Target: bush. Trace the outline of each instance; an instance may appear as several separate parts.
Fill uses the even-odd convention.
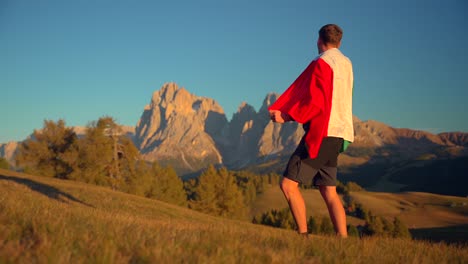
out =
[[[274,209],[269,211],[262,214],[260,218],[260,224],[266,225],[274,227],[289,229],[296,229],[296,225],[293,217],[289,208],[285,208],[280,210],[276,210]]]
[[[358,230],[356,226],[352,225],[348,225],[347,228],[348,236],[355,237],[359,237],[360,235]]]
[[[0,168],[3,169],[10,169],[10,165],[8,161],[4,158],[0,157]]]

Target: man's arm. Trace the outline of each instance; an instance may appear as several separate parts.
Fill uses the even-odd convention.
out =
[[[289,115],[278,110],[270,110],[269,112],[271,120],[274,122],[281,123],[289,122],[290,121],[295,121]]]

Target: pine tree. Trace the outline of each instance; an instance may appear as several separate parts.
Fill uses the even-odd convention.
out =
[[[355,237],[359,237],[359,232],[357,228],[355,227],[357,226],[352,225],[348,225],[347,228],[348,236]]]
[[[235,178],[239,189],[241,190],[244,197],[245,204],[246,206],[250,206],[255,200],[257,196],[258,190],[257,183],[258,185],[258,180],[256,180],[260,177],[249,172],[243,171],[237,171],[239,172],[234,172],[233,174]]]
[[[198,181],[193,191],[194,195],[194,199],[190,203],[191,208],[210,214],[232,218],[243,218],[246,214],[246,209],[244,199],[242,193],[237,186],[235,177],[227,169],[223,168],[216,170],[211,164],[207,169],[198,179]]]
[[[215,181],[217,180],[217,174],[216,169],[211,164],[199,177],[195,187],[194,188],[194,199],[189,203],[190,207],[196,210],[206,213],[214,215],[218,215],[217,200],[217,194]]]
[[[150,165],[144,160],[138,160],[135,164],[135,177],[130,177],[127,181],[127,185],[124,191],[133,194],[150,198],[152,197],[152,191],[154,183],[154,177],[152,173]]]
[[[392,222],[383,217],[381,217],[381,218],[383,225],[383,235],[387,237],[391,237],[394,229],[394,226]]]
[[[356,202],[354,198],[348,193],[348,194],[343,195],[343,199],[345,208],[347,213],[355,212],[356,210]]]
[[[335,234],[335,231],[332,223],[329,217],[325,216],[323,216],[321,222],[320,229],[320,233],[324,234],[329,235]]]
[[[225,168],[221,168],[218,172],[218,180],[216,181],[217,201],[217,206],[219,211],[219,215],[231,218],[241,218],[245,216],[246,210],[244,199],[242,193],[239,189],[236,183],[235,177]]]
[[[321,222],[320,218],[315,218],[317,217],[310,216],[308,221],[307,224],[309,232],[310,233],[315,234],[319,234],[321,229]]]
[[[10,168],[10,164],[9,163],[5,158],[1,157],[0,158],[0,168],[4,169],[8,169]]]
[[[365,209],[362,204],[358,203],[355,206],[355,211],[356,217],[357,217],[364,220],[368,222],[370,220],[369,215],[369,210]]]
[[[114,128],[116,124],[112,118],[105,117],[100,119],[96,122],[91,122],[87,127],[84,137],[79,140],[79,150],[77,162],[74,166],[76,168],[72,176],[73,179],[88,183],[106,186],[110,186],[116,188],[124,183],[117,181],[122,181],[117,174],[117,162],[114,157],[114,142],[112,138],[105,133],[108,128]]]
[[[271,211],[266,212],[261,215],[261,218],[260,222],[261,224],[271,226],[276,227],[275,224],[275,220],[273,214],[274,210],[269,210]]]
[[[392,235],[393,237],[404,238],[410,238],[412,237],[406,225],[397,217],[395,217],[393,223],[393,230]]]
[[[380,235],[380,236],[384,234],[384,224],[381,217],[376,216],[371,213],[373,212],[369,212],[369,220],[366,224],[365,229],[365,233],[368,235],[374,236],[375,235]]]
[[[289,208],[284,208],[280,210],[273,209],[269,211],[262,214],[260,218],[260,224],[287,229],[296,229],[296,225],[290,210]]]
[[[131,183],[136,181],[132,178],[137,177],[136,171],[136,167],[139,157],[139,153],[132,141],[124,136],[120,127],[112,117],[102,117],[97,121],[91,122],[88,126],[84,137],[79,140],[78,145],[78,154],[74,157],[69,158],[75,161],[72,165],[74,172],[69,176],[73,179],[99,185],[110,186],[114,189],[124,191],[128,191],[135,186],[130,187]]]
[[[151,170],[152,178],[151,189],[146,196],[170,203],[182,206],[187,206],[187,199],[182,180],[178,177],[174,169],[170,167],[162,167],[155,162],[152,167],[152,172]]]
[[[76,151],[76,147],[77,137],[75,133],[71,128],[66,128],[64,120],[59,120],[56,122],[48,120],[44,120],[44,125],[42,130],[35,130],[32,137],[19,145],[18,152],[16,159],[16,163],[23,168],[25,172],[49,177],[62,178],[67,178],[74,171],[68,159],[69,156],[73,156]]]

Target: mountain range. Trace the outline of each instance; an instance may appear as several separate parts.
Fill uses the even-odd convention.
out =
[[[288,159],[303,135],[302,125],[295,123],[278,124],[270,121],[267,108],[271,104],[278,98],[278,94],[271,93],[266,96],[260,109],[256,111],[253,106],[243,102],[229,122],[222,107],[213,99],[195,95],[174,83],[167,83],[153,93],[150,103],[146,105],[140,118],[135,127],[125,127],[125,132],[134,142],[145,160],[158,162],[164,165],[170,165],[182,176],[189,177],[204,169],[210,164],[222,165],[232,169],[247,169],[264,173],[276,172],[281,173]],[[342,179],[346,181],[353,180],[370,189],[389,191],[398,191],[408,187],[407,179],[403,175],[409,171],[414,174],[414,167],[429,167],[440,162],[439,167],[446,162],[451,162],[447,174],[456,166],[454,173],[461,173],[453,184],[460,189],[459,180],[466,181],[462,174],[466,172],[468,152],[468,133],[456,132],[433,134],[428,132],[403,128],[394,128],[380,122],[371,120],[363,121],[354,116],[355,140],[344,154],[340,155],[339,164]],[[0,143],[0,155],[12,163],[18,142]],[[468,191],[462,189],[451,194],[467,195]],[[74,130],[80,135],[85,129],[78,127]],[[428,175],[427,178],[436,178],[441,175]]]

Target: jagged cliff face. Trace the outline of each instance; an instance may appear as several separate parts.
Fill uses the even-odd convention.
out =
[[[304,131],[301,125],[295,122],[290,122],[283,124],[274,123],[270,121],[268,110],[269,106],[276,101],[279,96],[280,95],[272,93],[267,95],[263,102],[258,114],[262,128],[262,133],[258,142],[258,156],[267,158],[271,156],[289,154],[293,152],[304,134]]]
[[[278,124],[270,121],[267,107],[276,100],[278,96],[277,94],[269,94],[265,99],[259,111],[255,111],[254,107],[244,102],[239,106],[238,111],[234,114],[223,135],[222,142],[217,145],[222,146],[222,153],[224,160],[224,164],[228,167],[238,169],[284,154],[285,152],[289,153],[294,150],[303,134],[303,128],[296,123]]]
[[[250,105],[242,103],[230,122],[228,122],[223,110],[214,100],[196,96],[172,83],[168,83],[154,93],[150,104],[146,106],[141,118],[136,127],[135,136],[135,141],[144,158],[151,161],[156,160],[176,167],[178,171],[191,172],[201,169],[208,164],[222,164],[232,169],[242,168],[272,157],[293,151],[303,134],[302,126],[292,123],[282,125],[270,122],[267,107],[277,99],[278,94],[269,94],[265,99],[261,108],[258,112]]]
[[[151,161],[156,160],[174,166],[178,171],[187,172],[200,170],[209,164],[218,164],[223,163],[223,158],[214,140],[222,137],[223,130],[227,124],[226,118],[223,109],[212,99],[196,96],[172,83],[167,83],[158,91],[154,92],[150,104],[146,106],[142,115],[136,127],[135,136],[135,141],[144,158]]]

